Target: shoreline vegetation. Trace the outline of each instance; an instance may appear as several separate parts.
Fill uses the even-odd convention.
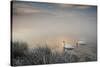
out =
[[[28,46],[28,44],[23,42],[19,42],[17,41],[15,42],[11,42],[11,65],[14,66],[18,66],[29,65],[33,65],[48,64],[53,64],[62,63],[66,63],[81,62],[96,61],[97,61],[97,57],[95,56],[90,55],[88,54],[89,55],[84,54],[83,56],[79,56],[71,53],[71,55],[69,52],[65,51],[61,54],[57,52],[53,53],[51,52],[50,48],[46,47],[48,46],[44,47],[40,47],[33,49],[29,51]]]

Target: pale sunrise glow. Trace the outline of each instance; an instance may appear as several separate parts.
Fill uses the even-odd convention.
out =
[[[12,25],[13,30],[12,34],[13,38],[13,41],[20,41],[27,42],[29,46],[29,47],[34,48],[38,46],[36,45],[40,45],[45,46],[46,42],[50,48],[58,48],[62,50],[64,46],[62,43],[63,43],[63,40],[67,42],[66,43],[74,45],[80,40],[83,40],[85,42],[92,43],[96,44],[97,28],[97,23],[96,18],[97,20],[96,10],[97,8],[95,6],[83,5],[60,4],[47,3],[43,3],[29,2],[28,3],[24,2],[13,2],[13,27]],[[95,45],[90,45],[93,46]]]
[[[12,15],[11,20],[12,18],[12,25],[11,23],[12,28],[11,49],[11,65],[14,66],[32,65],[49,64],[68,63],[78,62],[82,62],[97,61],[97,6],[92,5],[70,4],[52,3],[41,2],[23,1],[12,1],[11,4],[12,11]]]

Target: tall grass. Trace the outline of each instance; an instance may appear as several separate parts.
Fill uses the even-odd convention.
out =
[[[67,52],[61,53],[63,54],[57,53],[58,52],[52,53],[51,50],[47,47],[39,47],[34,49],[30,51],[28,51],[28,45],[26,43],[20,42],[12,42],[11,45],[11,65],[14,66],[30,65],[35,65],[44,64],[48,64],[63,63],[69,63],[74,62],[87,61],[91,61],[95,59],[91,56],[89,55],[85,55],[82,57],[77,56],[79,55],[70,54]]]

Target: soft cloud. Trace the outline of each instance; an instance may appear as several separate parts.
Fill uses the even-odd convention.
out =
[[[30,14],[34,13],[43,12],[41,10],[34,7],[30,4],[26,4],[20,3],[22,4],[14,3],[13,4],[13,13],[19,15]]]
[[[92,7],[89,6],[85,6],[81,5],[79,6],[74,6],[78,9],[88,9]]]
[[[76,9],[74,8],[79,9],[85,9],[92,8],[90,6],[82,5],[76,5],[68,4],[70,5],[66,4],[59,4],[58,7],[62,9],[71,8],[72,8]]]

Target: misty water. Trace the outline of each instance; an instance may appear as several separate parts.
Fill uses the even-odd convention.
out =
[[[61,4],[47,3],[28,2],[18,2],[14,1],[12,4],[12,42],[11,40],[12,50],[11,58],[12,65],[20,65],[43,64],[61,63],[80,62],[89,61],[96,61],[97,59],[97,8],[96,6],[82,5]]]

